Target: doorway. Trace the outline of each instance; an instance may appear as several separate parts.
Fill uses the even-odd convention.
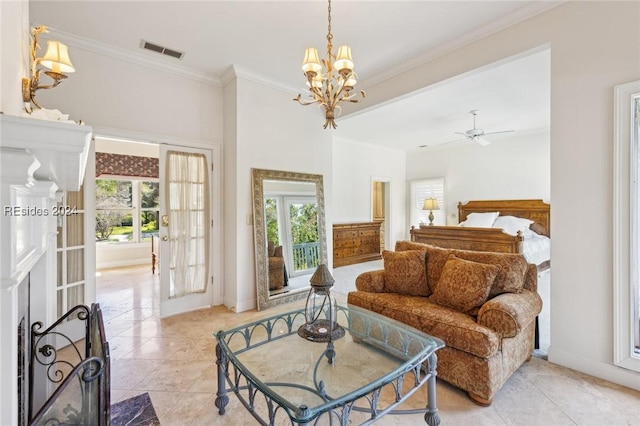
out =
[[[94,240],[96,247],[96,272],[98,283],[105,283],[100,278],[101,270],[109,270],[111,277],[117,270],[124,279],[117,294],[130,295],[143,294],[137,289],[130,288],[139,284],[134,280],[125,280],[130,275],[143,273],[149,275],[149,280],[143,280],[149,288],[144,290],[145,300],[136,302],[141,306],[122,306],[124,310],[137,309],[141,316],[157,313],[164,305],[165,317],[185,311],[222,303],[221,256],[221,240],[212,236],[221,235],[220,177],[220,173],[212,165],[220,161],[219,147],[191,148],[180,145],[171,147],[172,152],[180,154],[192,151],[201,151],[207,153],[204,167],[207,181],[204,190],[209,197],[206,208],[209,214],[207,220],[198,224],[197,229],[203,229],[207,237],[206,251],[201,257],[206,260],[206,283],[197,303],[174,303],[185,298],[186,294],[178,295],[162,291],[166,283],[168,287],[176,282],[176,267],[169,269],[172,257],[166,257],[177,242],[175,237],[162,232],[169,227],[164,225],[160,202],[170,193],[165,190],[170,186],[163,182],[168,173],[163,173],[163,149],[166,144],[136,140],[126,140],[100,136],[96,138],[96,182],[105,179],[107,188],[116,181],[118,187],[110,201],[110,209],[96,209],[96,218],[102,213],[112,213],[119,220],[104,222],[99,236],[97,227]],[[190,159],[195,155],[189,152],[184,158]],[[190,268],[183,268],[188,277]],[[98,288],[97,299],[100,303],[100,293]],[[108,297],[117,297],[112,291]],[[110,224],[114,230],[107,229]]]
[[[377,178],[372,178],[371,191],[371,212],[372,221],[377,221],[381,222],[380,233],[380,252],[386,249],[391,249],[387,247],[388,236],[390,229],[390,178]]]

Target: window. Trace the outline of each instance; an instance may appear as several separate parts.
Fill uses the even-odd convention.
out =
[[[640,191],[640,80],[614,87],[614,117],[615,121],[614,132],[614,227],[614,361],[616,365],[640,372]]]
[[[157,233],[159,221],[159,185],[158,181],[140,180],[129,180],[113,178],[107,179],[96,179],[96,242],[103,243],[140,242],[150,239],[152,234]]]
[[[439,210],[433,210],[434,219],[433,221],[434,225],[446,225],[445,183],[444,177],[436,178],[411,181],[410,186],[411,197],[410,198],[411,205],[410,210],[410,224],[417,227],[421,223],[427,224],[429,221],[428,217],[430,212],[427,210],[422,210],[424,204],[424,200],[428,198],[434,198],[438,201]]]

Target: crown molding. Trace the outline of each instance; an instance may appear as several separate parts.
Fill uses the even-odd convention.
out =
[[[412,60],[405,62],[401,65],[385,71],[374,73],[375,77],[365,78],[358,82],[362,87],[369,88],[415,68],[470,44],[478,41],[500,31],[532,18],[567,2],[569,0],[557,0],[555,1],[538,1],[532,2],[519,9],[475,30],[469,32],[464,35],[417,56]]]
[[[286,93],[289,93],[295,96],[300,90],[266,78],[246,68],[233,64],[223,72],[220,78],[222,85],[225,86],[236,78],[239,78],[261,84]]]
[[[149,56],[142,54],[143,52],[137,53],[90,39],[48,27],[47,26],[49,33],[41,36],[42,38],[55,39],[68,45],[88,51],[150,68],[218,87],[222,86],[220,80],[214,76],[191,69],[183,66],[171,64]]]

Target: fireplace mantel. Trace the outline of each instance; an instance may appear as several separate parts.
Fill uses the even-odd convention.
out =
[[[34,172],[34,178],[41,181],[54,181],[60,190],[78,191],[80,187],[84,174],[92,131],[91,127],[72,123],[42,120],[16,116],[0,115],[0,146],[3,151],[8,148],[28,151],[41,165]]]
[[[46,325],[51,317],[55,318],[56,260],[56,239],[57,223],[54,209],[61,191],[78,191],[82,185],[92,136],[92,127],[76,124],[5,115],[0,114],[0,188],[2,213],[0,217],[0,344],[0,399],[2,406],[0,417],[0,425],[19,425],[18,382],[18,328],[25,311],[31,310],[31,320],[42,320]],[[30,296],[25,300],[23,287],[31,282]]]

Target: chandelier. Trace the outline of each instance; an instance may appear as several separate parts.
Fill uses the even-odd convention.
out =
[[[354,66],[351,55],[351,48],[347,45],[339,46],[337,56],[332,53],[331,12],[331,0],[328,0],[328,24],[327,45],[327,54],[325,59],[320,61],[317,48],[306,48],[302,69],[307,80],[308,94],[309,99],[302,99],[300,93],[294,100],[305,106],[317,103],[325,108],[325,129],[330,125],[333,129],[337,128],[335,121],[335,111],[340,112],[340,102],[346,102],[357,103],[362,101],[366,95],[364,91],[360,90],[360,96],[350,93],[357,82],[357,76],[353,70]]]

